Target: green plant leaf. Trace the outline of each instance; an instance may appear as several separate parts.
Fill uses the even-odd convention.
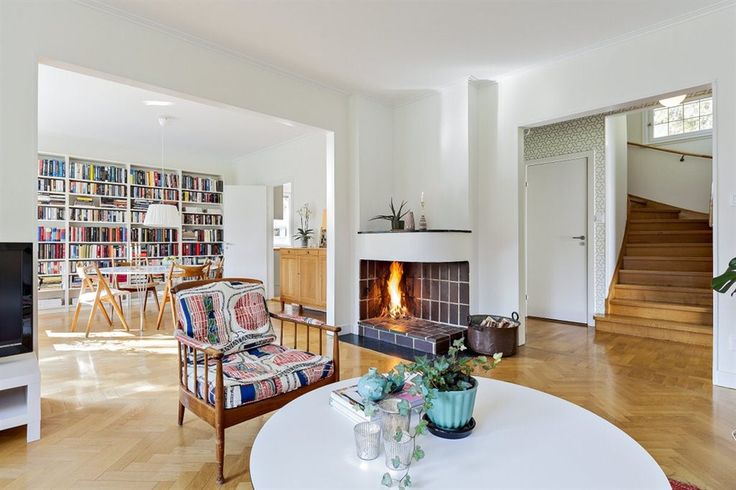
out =
[[[383,474],[381,482],[381,485],[387,487],[392,487],[393,485],[393,480],[390,474],[390,473],[387,472]]]
[[[411,406],[407,400],[403,399],[401,399],[397,405],[397,407],[401,416],[408,416],[411,408]]]
[[[733,258],[729,263],[726,271],[722,274],[712,279],[711,284],[712,289],[719,293],[724,294],[736,285],[736,258]],[[732,295],[736,293],[736,289],[733,290]]]
[[[425,434],[426,434],[427,428],[427,424],[426,420],[422,420],[416,425],[415,430],[415,436],[419,436]]]
[[[400,442],[401,441],[403,437],[403,433],[402,429],[398,428],[397,428],[395,433],[393,436],[393,437],[396,442]]]
[[[414,450],[413,456],[416,461],[418,461],[424,458],[425,454],[423,450],[420,446],[416,446]]]
[[[391,459],[392,466],[396,469],[397,469],[400,467],[401,463],[399,456],[395,456],[395,457]]]
[[[368,400],[363,400],[364,404],[364,413],[368,418],[373,417],[376,413],[377,409],[377,405],[373,402]]]
[[[409,474],[407,473],[403,479],[403,485],[408,488],[409,487],[411,487],[413,483]]]

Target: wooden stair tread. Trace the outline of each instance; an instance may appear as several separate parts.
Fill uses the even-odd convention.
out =
[[[657,235],[670,234],[674,235],[693,234],[712,234],[712,230],[708,229],[709,230],[641,230],[629,231],[629,235]]]
[[[689,305],[676,303],[653,301],[634,300],[626,299],[617,299],[615,298],[610,300],[610,303],[614,304],[632,306],[636,306],[646,308],[656,308],[674,310],[712,313],[712,307],[703,305]]]
[[[708,247],[712,246],[708,243],[699,243],[685,242],[681,243],[673,242],[666,242],[662,243],[638,243],[626,244],[627,247],[641,247],[645,248],[666,247],[680,248],[683,247]],[[698,230],[701,231],[711,231],[709,230]]]
[[[605,315],[596,315],[594,320],[601,321],[607,321],[620,324],[667,330],[673,330],[677,331],[699,333],[712,335],[712,326],[704,324],[684,323],[657,319],[653,319],[625,316],[607,314]]]
[[[628,222],[635,223],[681,223],[686,222],[707,223],[710,221],[706,218],[654,218],[652,219],[649,218],[645,219],[632,219]],[[656,211],[662,213],[664,211],[658,210]]]
[[[629,259],[643,261],[689,261],[708,262],[712,262],[712,257],[694,256],[659,256],[655,255],[647,256],[637,256],[625,255],[624,258]]]
[[[678,286],[650,285],[624,284],[617,283],[614,287],[619,288],[641,290],[655,290],[665,292],[678,292],[696,294],[706,294],[711,297],[713,293],[711,289],[699,288],[694,288]]]
[[[662,275],[664,274],[676,276],[684,276],[707,277],[712,277],[712,272],[690,271],[665,271],[630,269],[621,269],[622,272],[632,273],[648,275]]]

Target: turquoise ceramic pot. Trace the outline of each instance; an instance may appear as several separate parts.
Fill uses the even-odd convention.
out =
[[[473,388],[463,391],[443,391],[437,392],[437,397],[432,400],[432,407],[427,412],[427,416],[434,424],[440,428],[448,430],[455,430],[464,427],[472,418],[477,390],[477,381],[472,377]]]
[[[374,401],[381,400],[384,396],[384,391],[387,381],[385,377],[377,372],[377,368],[369,368],[369,372],[358,380],[357,390],[363,399]]]

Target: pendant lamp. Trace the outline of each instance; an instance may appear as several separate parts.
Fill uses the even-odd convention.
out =
[[[154,228],[179,228],[181,221],[179,211],[177,207],[171,204],[161,202],[159,203],[152,203],[148,206],[143,224],[147,227]],[[169,119],[162,115],[158,120],[161,127],[161,188],[162,192],[161,197],[164,197],[165,178],[164,161],[164,128]]]

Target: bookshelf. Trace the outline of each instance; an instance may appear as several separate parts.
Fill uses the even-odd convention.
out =
[[[38,271],[40,299],[58,299],[63,305],[70,305],[79,287],[76,269],[79,263],[94,261],[101,267],[111,266],[114,260],[129,260],[135,256],[147,256],[152,263],[160,263],[167,257],[176,257],[179,262],[194,264],[221,256],[223,251],[222,204],[223,177],[218,175],[165,168],[162,176],[161,169],[151,166],[40,152],[38,156]],[[149,203],[166,202],[175,205],[181,211],[182,223],[176,229],[154,229],[143,227],[145,212]]]

